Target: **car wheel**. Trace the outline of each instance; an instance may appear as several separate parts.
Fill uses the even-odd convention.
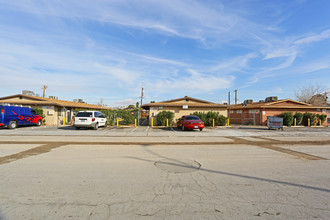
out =
[[[182,131],[185,131],[185,128],[183,124],[182,127]]]
[[[11,129],[15,129],[17,126],[17,122],[15,121],[11,121],[9,124],[9,128]]]
[[[96,123],[94,127],[94,130],[98,130],[98,123]]]
[[[41,120],[38,120],[36,125],[39,126],[41,126],[42,122]]]
[[[106,121],[104,127],[106,128],[107,127],[107,123]]]
[[[202,129],[201,127],[200,131],[204,130]]]
[[[79,127],[75,127],[76,130],[79,130],[81,128]]]

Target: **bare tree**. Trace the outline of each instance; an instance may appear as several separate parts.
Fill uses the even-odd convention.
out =
[[[327,98],[328,93],[325,88],[319,85],[313,85],[309,84],[309,85],[302,87],[301,88],[296,90],[295,93],[295,97],[298,101],[302,102],[319,106],[323,106],[327,105]]]

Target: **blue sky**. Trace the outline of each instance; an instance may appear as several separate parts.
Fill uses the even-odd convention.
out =
[[[228,100],[228,91],[238,90],[239,103],[249,99],[260,100],[270,96],[277,96],[281,99],[288,98],[294,99],[294,91],[306,85],[317,84],[330,89],[330,0],[235,0],[178,0],[174,1],[162,0],[84,0],[80,1],[40,0],[14,1],[0,0],[0,96],[18,94],[23,90],[31,90],[42,95],[42,85],[49,85],[45,95],[53,95],[65,100],[82,98],[89,103],[98,104],[102,98],[104,103],[110,106],[120,106],[138,102],[142,86],[145,92],[144,103],[179,98],[185,95],[218,103]]]

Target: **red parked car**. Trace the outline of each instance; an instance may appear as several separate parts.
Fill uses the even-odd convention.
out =
[[[184,132],[184,130],[193,129],[200,129],[198,130],[202,131],[204,127],[204,123],[198,116],[192,115],[188,115],[184,116],[181,116],[183,117],[179,119],[177,123],[178,127],[179,128],[181,128]]]

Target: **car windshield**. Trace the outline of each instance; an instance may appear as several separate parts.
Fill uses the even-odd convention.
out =
[[[200,118],[196,116],[188,116],[184,119],[189,120],[200,120]]]
[[[78,112],[76,116],[77,117],[92,117],[92,112]]]

